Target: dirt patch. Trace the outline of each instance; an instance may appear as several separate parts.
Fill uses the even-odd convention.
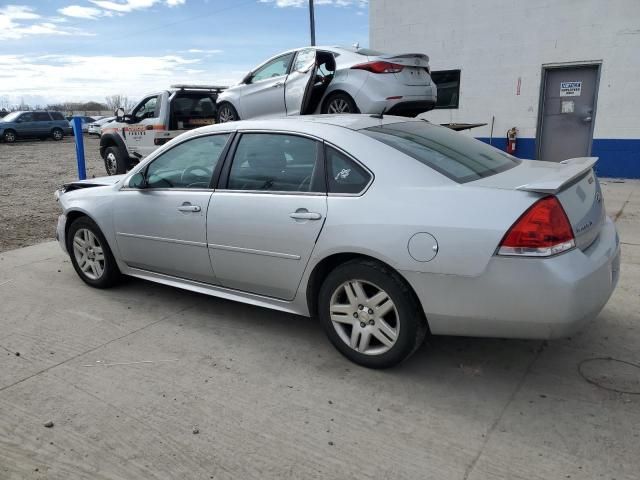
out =
[[[77,172],[74,140],[69,136],[58,142],[51,140],[44,141],[36,140],[20,141],[13,144],[0,143],[0,252],[18,248],[53,239],[55,235],[55,228],[60,209],[54,197],[54,192],[61,184],[78,179]],[[104,164],[99,154],[99,138],[84,136],[87,174],[87,178],[105,176]]]

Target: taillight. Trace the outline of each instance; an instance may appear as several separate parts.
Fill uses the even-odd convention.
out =
[[[498,255],[509,255],[546,257],[568,250],[575,247],[575,240],[571,225],[561,204],[555,196],[548,196],[538,201],[525,212],[514,224],[505,235],[498,249]]]
[[[381,74],[382,73],[397,73],[403,70],[404,66],[399,64],[392,63],[383,61],[373,61],[352,66],[351,69],[359,69],[369,71],[369,72]]]

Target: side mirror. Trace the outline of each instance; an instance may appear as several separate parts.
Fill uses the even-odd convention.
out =
[[[253,77],[253,72],[249,72],[242,80],[241,84],[250,84]]]
[[[120,107],[115,111],[116,121],[121,122],[123,121],[123,116],[124,118],[125,113],[124,109]]]
[[[143,189],[147,187],[147,182],[145,177],[143,173],[142,172],[138,172],[132,176],[129,180],[128,186],[131,188]]]

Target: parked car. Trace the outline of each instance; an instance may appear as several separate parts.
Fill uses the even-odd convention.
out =
[[[219,95],[217,121],[221,123],[241,119],[251,119],[287,115],[300,115],[316,113],[362,113],[377,114],[382,112],[395,115],[414,116],[434,108],[437,96],[437,88],[430,76],[429,57],[423,54],[406,54],[390,55],[368,49],[340,47],[306,47],[285,52],[275,56],[249,72],[239,84],[228,89]]]
[[[20,138],[45,138],[50,137],[56,140],[61,140],[66,135],[72,134],[72,131],[61,112],[52,111],[31,111],[27,112],[21,111],[11,112],[0,120],[0,137],[4,142],[11,143]]]
[[[83,134],[88,132],[88,126],[92,123],[96,121],[96,119],[92,117],[86,116],[80,116],[81,120],[81,125]],[[72,129],[73,127],[73,116],[69,121],[69,125]]]
[[[197,85],[173,85],[167,90],[146,95],[127,115],[121,108],[116,114],[116,121],[105,127],[101,136],[100,150],[108,175],[122,174],[159,147],[184,131],[215,123],[216,97],[226,87]]]
[[[111,117],[104,117],[99,119],[88,125],[87,130],[88,135],[95,135],[100,136],[102,127],[111,122],[115,121],[117,117],[113,116]]]
[[[481,142],[428,122],[391,116],[345,115],[290,118],[222,124],[187,132],[156,151],[127,174],[70,183],[56,193],[63,211],[56,234],[82,281],[99,289],[111,286],[124,274],[215,296],[302,315],[317,316],[335,347],[354,362],[370,367],[389,367],[408,357],[422,342],[426,333],[527,338],[548,338],[568,335],[599,313],[614,290],[619,275],[620,247],[615,225],[606,215],[599,183],[592,168],[596,158],[578,158],[559,163],[520,160]]]

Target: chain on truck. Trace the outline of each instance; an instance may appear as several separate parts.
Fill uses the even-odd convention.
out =
[[[116,120],[103,127],[100,142],[100,153],[105,163],[106,170],[109,175],[122,174],[156,149],[184,131],[215,123],[216,101],[218,94],[227,87],[219,86],[191,85],[172,85],[169,90],[147,95],[127,114],[120,108],[116,113]]]

